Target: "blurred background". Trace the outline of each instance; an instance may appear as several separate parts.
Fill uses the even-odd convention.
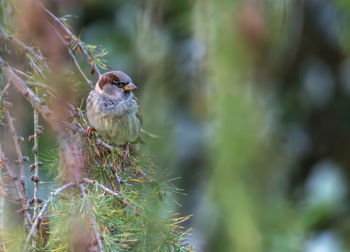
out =
[[[44,4],[57,15],[63,16],[85,43],[99,45],[109,53],[105,57],[111,69],[127,72],[139,88],[136,94],[140,100],[146,130],[158,135],[161,139],[147,139],[141,151],[152,156],[160,172],[179,179],[172,181],[187,194],[176,196],[175,200],[182,205],[170,204],[166,207],[192,217],[185,225],[193,228],[190,241],[196,251],[280,252],[284,251],[335,252],[350,251],[350,180],[350,62],[348,55],[350,48],[350,2],[346,0],[236,0],[131,0],[127,1],[87,0],[51,0]],[[79,83],[74,101],[77,105],[88,96],[88,86]],[[28,126],[22,124],[22,135],[29,135],[33,126],[28,115]],[[39,140],[49,147],[51,137],[45,136]]]

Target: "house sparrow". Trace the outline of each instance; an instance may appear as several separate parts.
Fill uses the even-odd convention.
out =
[[[90,124],[93,128],[89,128],[84,132],[88,135],[91,135],[94,130],[95,130],[105,139],[111,142],[122,145],[134,142],[138,139],[140,133],[141,121],[139,111],[139,106],[135,97],[131,90],[138,88],[132,82],[131,78],[128,75],[121,71],[112,71],[103,74],[97,82],[94,90],[90,92],[87,101],[87,117]]]

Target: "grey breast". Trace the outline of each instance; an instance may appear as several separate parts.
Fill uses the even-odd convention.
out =
[[[137,116],[138,110],[138,106],[135,100],[131,97],[127,99],[112,99],[99,94],[95,91],[91,91],[87,101],[87,115],[89,122],[96,130],[103,137],[107,140],[119,144],[123,144],[127,142],[131,142],[136,140],[139,134],[140,128],[140,122]]]

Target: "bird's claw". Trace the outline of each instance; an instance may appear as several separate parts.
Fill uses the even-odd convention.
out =
[[[88,136],[89,137],[93,136],[92,135],[95,131],[95,129],[91,127],[88,127],[88,128],[84,130],[84,135]]]

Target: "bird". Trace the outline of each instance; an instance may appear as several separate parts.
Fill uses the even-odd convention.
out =
[[[102,74],[96,83],[95,88],[89,93],[86,104],[87,118],[89,123],[92,127],[87,128],[84,133],[90,137],[95,131],[107,141],[120,145],[125,145],[136,142],[140,138],[140,134],[142,121],[137,99],[133,92],[137,87],[132,81],[132,79],[125,73],[121,71],[112,71]]]

